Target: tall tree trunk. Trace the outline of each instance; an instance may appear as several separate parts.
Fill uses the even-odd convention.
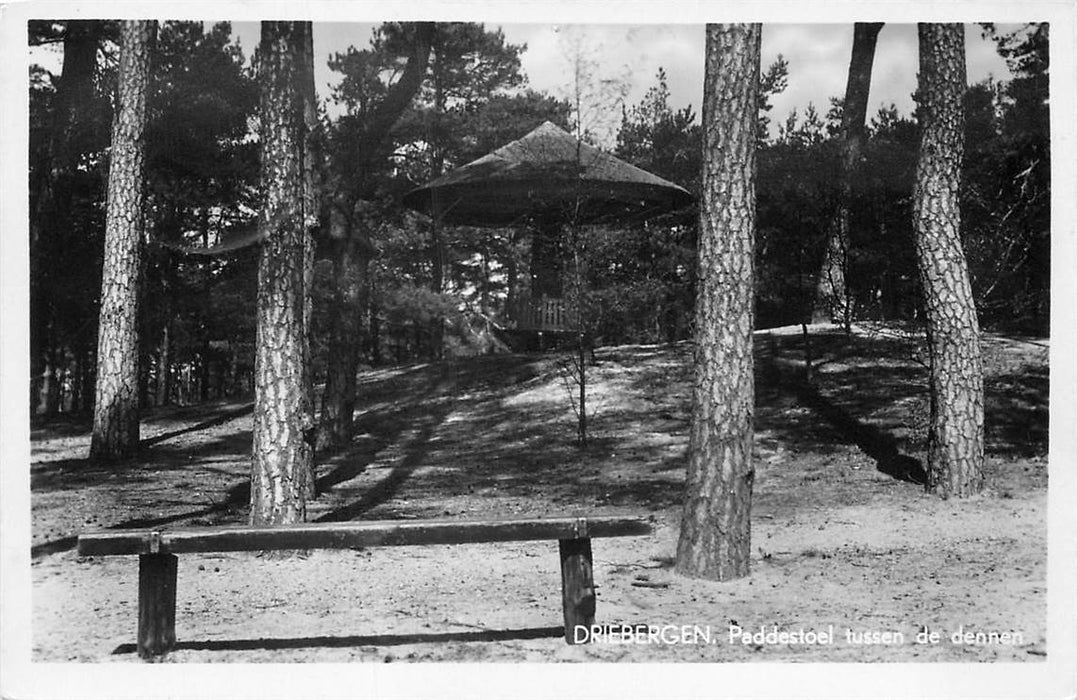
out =
[[[421,86],[429,57],[434,30],[434,23],[418,23],[415,28],[415,40],[404,72],[374,111],[366,128],[358,163],[353,165],[359,172],[358,183],[348,198],[330,211],[330,237],[334,261],[334,301],[331,312],[329,353],[327,358],[326,383],[318,434],[319,450],[342,445],[350,439],[353,427],[352,415],[356,401],[356,375],[361,355],[361,319],[365,306],[369,304],[371,356],[376,365],[380,360],[377,316],[370,291],[370,261],[375,253],[367,228],[361,220],[360,202],[371,193],[371,180],[365,176],[372,169],[374,160],[381,154],[388,135]]]
[[[208,335],[205,329],[202,329],[202,336],[201,347],[199,352],[200,360],[198,370],[199,400],[202,404],[209,400],[209,391],[211,368],[211,356]]]
[[[442,34],[435,32],[432,39],[431,77],[433,85],[433,105],[431,135],[432,156],[430,180],[436,179],[444,173],[446,147],[442,130],[442,119],[447,110],[447,97],[444,87],[445,58]],[[443,294],[446,290],[447,249],[441,221],[436,215],[430,222],[432,275],[431,290],[437,294]],[[435,359],[441,359],[443,352],[444,327],[445,319],[441,314],[435,314],[430,324],[429,332],[432,354]],[[433,207],[432,211],[438,211],[439,207]],[[432,191],[432,197],[438,195]]]
[[[156,384],[155,391],[155,402],[157,406],[164,406],[170,404],[171,382],[170,369],[171,365],[170,350],[170,330],[171,322],[167,317],[162,332],[158,351]],[[167,300],[165,308],[167,314],[168,306]]]
[[[83,360],[81,376],[81,389],[80,391],[82,404],[80,413],[84,415],[91,415],[93,410],[93,400],[95,392],[96,372],[96,362],[95,351],[93,347],[86,347],[79,350],[82,354]]]
[[[146,118],[146,99],[150,70],[150,57],[156,33],[156,23],[152,21],[125,21],[122,28],[117,112],[113,122],[108,188],[104,259],[97,357],[98,365],[90,456],[94,459],[112,460],[131,456],[137,450],[139,441],[138,295],[144,195],[144,134]]]
[[[850,240],[850,211],[853,187],[865,139],[865,124],[870,87],[870,81],[877,39],[883,23],[855,23],[854,38],[842,115],[842,169],[837,211],[829,230],[822,267],[819,275],[812,318],[813,322],[839,321],[848,328],[851,321],[851,310],[846,278]]]
[[[313,448],[306,436],[313,425],[307,334],[309,225],[305,165],[307,129],[304,106],[311,25],[307,22],[262,22],[260,52],[262,168],[263,203],[259,218],[262,241],[258,275],[254,421],[250,519],[253,524],[283,524],[305,521],[307,499],[313,494]]]
[[[362,225],[351,222],[347,214],[334,207],[330,215],[331,234],[335,240],[333,266],[334,275],[333,308],[328,345],[328,359],[318,438],[319,450],[344,445],[351,437],[353,429],[353,417],[356,401],[356,380],[361,350],[361,331],[369,264],[373,249]]]
[[[754,25],[707,25],[703,123],[703,186],[700,221],[698,290],[695,310],[696,348],[692,422],[689,437],[686,497],[677,552],[676,571],[689,576],[725,580],[748,575],[750,555],[750,509],[754,471],[752,463],[754,390],[752,353],[755,211],[755,163],[761,27]]]
[[[59,375],[60,369],[58,365],[60,352],[54,330],[54,323],[50,325],[44,365],[40,375],[41,382],[40,397],[42,401],[40,413],[52,416],[59,412]]]
[[[963,154],[963,100],[966,87],[964,28],[961,24],[920,23],[919,28],[920,71],[919,96],[922,135],[914,196],[914,225],[921,283],[924,290],[930,353],[930,415],[927,490],[945,497],[967,497],[983,489],[984,436],[983,431],[984,394],[978,319],[960,236],[959,184]]]

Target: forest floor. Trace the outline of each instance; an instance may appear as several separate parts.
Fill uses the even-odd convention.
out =
[[[598,623],[655,625],[668,631],[659,643],[566,645],[562,637],[557,544],[545,542],[335,550],[282,559],[243,553],[179,557],[177,648],[165,662],[287,661],[1042,661],[1046,655],[1047,341],[985,336],[987,490],[975,499],[946,501],[925,494],[921,485],[927,414],[926,377],[916,338],[891,330],[859,328],[849,337],[831,326],[811,328],[815,380],[803,381],[804,343],[798,327],[756,333],[757,393],[751,575],[725,584],[683,578],[672,571],[683,489],[691,381],[690,345],[601,347],[590,373],[591,436],[586,449],[575,445],[576,420],[558,355],[502,355],[366,371],[360,377],[356,436],[348,449],[318,458],[318,499],[310,505],[310,521],[641,513],[654,517],[654,536],[594,540]],[[32,640],[34,661],[138,662],[133,647],[137,609],[137,557],[79,557],[74,550],[78,533],[101,527],[205,525],[246,522],[251,431],[250,406],[243,401],[150,410],[144,417],[142,457],[117,467],[88,463],[89,425],[56,421],[32,427]],[[735,624],[745,631],[834,632],[830,644],[731,642],[728,629]],[[954,643],[954,632],[996,633],[991,644]],[[866,644],[862,633],[901,633],[885,643]],[[922,630],[939,633],[938,643],[916,644]]]

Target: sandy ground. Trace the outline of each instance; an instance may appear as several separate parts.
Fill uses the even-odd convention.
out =
[[[562,638],[557,545],[546,542],[319,551],[285,560],[238,554],[180,556],[176,648],[163,662],[508,661],[1043,661],[1046,657],[1047,342],[986,337],[988,486],[983,496],[948,502],[924,494],[917,480],[926,423],[926,380],[914,337],[862,328],[851,339],[829,328],[812,328],[815,382],[802,382],[803,343],[798,329],[757,333],[756,463],[751,576],[724,584],[683,578],[672,572],[684,475],[691,353],[689,345],[604,348],[591,371],[593,415],[589,446],[580,449],[564,379],[554,355],[498,356],[364,372],[356,438],[348,449],[318,458],[319,497],[310,507],[309,520],[496,517],[644,513],[655,519],[655,536],[594,540],[599,623],[610,625],[593,644],[567,645]],[[76,556],[77,533],[96,528],[244,522],[251,420],[243,402],[155,410],[144,419],[144,456],[115,468],[85,462],[89,438],[86,424],[58,422],[34,428],[32,474],[33,660],[136,663],[137,558]],[[626,638],[627,625],[650,626],[652,636]],[[750,637],[759,631],[789,634],[784,640]],[[938,641],[917,644],[917,634],[934,632]]]

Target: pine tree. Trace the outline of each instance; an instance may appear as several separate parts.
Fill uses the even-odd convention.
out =
[[[369,262],[374,250],[367,227],[357,209],[361,209],[361,200],[373,197],[374,173],[385,157],[390,132],[417,93],[425,75],[434,29],[433,23],[421,23],[413,26],[411,50],[401,77],[367,113],[351,114],[337,125],[336,135],[352,142],[344,153],[337,153],[336,172],[341,193],[329,211],[331,250],[333,270],[333,291],[325,384],[318,439],[319,449],[344,445],[351,437],[356,396],[356,374],[359,366],[361,345],[361,320],[369,279]],[[335,58],[338,66],[346,65],[347,59],[374,58],[369,54],[353,53]]]
[[[105,246],[97,358],[98,366],[90,456],[94,459],[114,460],[130,456],[137,451],[139,442],[138,289],[143,225],[146,101],[152,47],[156,33],[156,23],[151,21],[126,21],[121,30],[121,48],[117,111],[114,119],[109,173]]]
[[[251,524],[283,524],[305,521],[307,499],[313,495],[313,413],[309,367],[310,228],[314,224],[306,162],[309,152],[306,142],[309,134],[305,104],[310,97],[311,63],[310,22],[263,22],[259,52],[259,77],[262,93],[260,105],[263,203],[259,221],[262,239],[258,278],[254,421],[251,484]]]
[[[920,23],[919,28],[920,71],[918,101],[922,135],[917,166],[913,216],[921,282],[925,298],[930,354],[930,413],[927,490],[945,497],[966,497],[983,490],[984,435],[983,430],[984,395],[978,319],[960,236],[959,186],[963,154],[965,73],[964,30],[961,24]]]
[[[755,163],[761,29],[759,25],[708,25],[703,114],[703,174],[696,311],[696,348],[693,410],[688,449],[688,477],[676,566],[680,574],[723,581],[748,575],[750,555],[750,508],[754,472],[752,461],[754,393],[752,352],[755,213]]]
[[[850,300],[846,286],[850,233],[851,203],[853,188],[865,138],[865,123],[871,75],[877,37],[882,27],[882,23],[855,23],[854,38],[841,121],[843,163],[837,213],[828,236],[822,268],[819,275],[813,321],[818,322],[832,321],[844,323],[847,327],[851,320]]]

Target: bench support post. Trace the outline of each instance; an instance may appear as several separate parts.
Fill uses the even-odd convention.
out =
[[[574,630],[577,625],[589,628],[594,624],[596,603],[593,575],[593,568],[591,542],[589,538],[559,539],[562,582],[562,590],[565,638],[567,643],[575,644]]]
[[[158,553],[139,555],[139,578],[137,648],[138,655],[145,659],[161,655],[172,649],[176,643],[175,626],[177,567],[178,558],[171,554]]]

